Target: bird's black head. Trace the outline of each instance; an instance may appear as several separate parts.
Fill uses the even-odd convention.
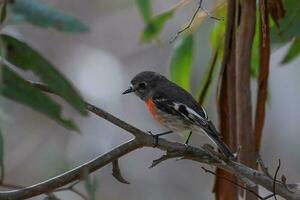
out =
[[[131,81],[131,83],[130,88],[123,92],[123,94],[125,94],[133,92],[139,97],[143,100],[145,100],[152,96],[155,91],[157,86],[161,84],[163,81],[167,80],[165,77],[158,73],[149,71],[145,71],[136,75]]]

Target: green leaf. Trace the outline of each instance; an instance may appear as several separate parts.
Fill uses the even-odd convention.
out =
[[[5,57],[7,61],[20,68],[24,70],[29,70],[35,73],[50,89],[54,91],[82,114],[86,114],[85,104],[83,100],[74,88],[62,74],[54,68],[54,66],[45,59],[36,51],[30,47],[25,43],[18,40],[10,36],[2,34],[0,38],[4,44],[7,50],[5,53]]]
[[[170,68],[170,72],[171,80],[173,81],[185,89],[189,91],[190,91],[190,77],[192,68],[193,52],[193,35],[191,34],[180,38],[177,42],[176,40],[175,48],[171,59]]]
[[[283,1],[285,12],[285,16],[279,22],[279,27],[275,26],[275,25],[271,28],[270,33],[271,31],[271,41],[274,43],[285,43],[291,40],[292,38],[300,36],[300,11],[299,13],[300,7],[300,1],[298,0],[287,0]]]
[[[6,0],[3,4],[2,6],[1,4],[1,8],[0,21],[2,23],[5,21],[7,13],[7,4]]]
[[[150,20],[151,16],[151,11],[152,13],[151,8],[150,1],[148,0],[136,0],[136,3],[138,7],[139,11],[142,16],[145,23],[146,23]]]
[[[258,75],[259,68],[260,62],[259,64],[260,56],[260,44],[259,29],[260,31],[259,24],[259,14],[257,11],[256,25],[254,37],[252,46],[251,59],[251,65],[250,72],[251,78],[256,79]]]
[[[168,11],[156,16],[149,20],[144,29],[142,33],[141,38],[140,40],[145,43],[149,42],[156,38],[162,30],[167,20],[169,20],[174,14],[175,10],[173,9],[169,11]]]
[[[297,37],[293,42],[289,49],[288,50],[288,51],[281,62],[281,64],[286,64],[290,62],[300,54],[300,37]]]
[[[300,36],[300,1],[296,0],[287,0],[283,1],[285,12],[285,16],[279,22],[279,27],[278,27],[274,25],[271,29],[270,31],[271,35],[271,40],[273,48],[279,48],[292,41],[292,44],[284,58],[281,62],[281,64],[285,64],[291,61],[296,58],[299,54],[300,50],[299,40]]]
[[[62,110],[60,106],[49,97],[45,94],[39,90],[31,86],[28,82],[24,80],[18,75],[6,66],[2,66],[2,78],[3,83],[1,92],[3,96],[15,101],[21,103],[30,107],[35,110],[40,112],[46,115],[50,118],[54,120],[66,128],[69,129],[78,131],[78,129],[74,123],[70,120],[65,119],[61,116]]]
[[[10,23],[19,23],[25,21],[39,27],[46,28],[51,27],[57,30],[65,32],[84,32],[88,31],[88,27],[84,24],[75,18],[61,13],[49,7],[40,1],[36,0],[15,0],[13,4],[11,4],[10,8],[13,14],[10,17]]]
[[[94,177],[95,178],[91,179],[90,175],[86,172],[84,185],[89,198],[89,200],[96,200],[96,191],[98,186],[97,179]]]
[[[226,21],[216,20],[215,20],[211,31],[210,32],[210,44],[213,50],[214,49],[219,49],[219,58],[222,58],[223,54],[223,48],[219,48],[220,44],[222,45],[220,46],[224,46],[225,27],[226,23],[227,23]],[[223,5],[225,6],[222,6],[218,9],[217,10],[215,14],[218,16],[225,16],[226,14],[226,12],[227,6]],[[225,20],[227,20],[226,17]]]
[[[205,70],[205,72],[203,77],[200,82],[199,92],[198,99],[198,103],[201,105],[203,105],[205,101],[206,100],[212,84],[216,77],[217,65],[218,57],[219,57],[218,53],[220,48],[220,46],[212,53],[209,64]]]

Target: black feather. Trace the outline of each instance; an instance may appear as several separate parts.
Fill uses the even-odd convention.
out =
[[[164,81],[163,84],[159,85],[156,89],[152,98],[154,103],[155,103],[157,108],[167,113],[179,116],[188,123],[194,124],[198,124],[204,131],[207,135],[218,147],[223,153],[227,157],[233,157],[233,154],[229,148],[221,139],[220,135],[213,124],[208,118],[204,110],[192,96],[192,95],[180,87],[173,83],[169,81]],[[187,108],[192,110],[197,113],[197,117],[195,114],[189,112]],[[177,109],[174,108],[177,103]]]

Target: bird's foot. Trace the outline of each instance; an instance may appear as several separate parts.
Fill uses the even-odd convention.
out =
[[[234,156],[229,159],[233,160],[237,160],[240,154],[242,148],[241,144],[239,147],[238,145],[237,151],[232,155]]]
[[[157,147],[159,142],[159,137],[165,135],[170,134],[168,133],[172,133],[172,131],[168,131],[161,133],[157,134],[153,134],[151,131],[147,131],[147,133],[148,133],[152,136],[154,140],[153,145],[153,147]]]
[[[191,130],[184,144],[186,148],[185,149],[185,153],[188,149],[189,147],[188,143],[189,145],[189,141],[191,137],[192,133],[192,132]]]
[[[185,145],[185,152],[189,152],[188,151],[190,147],[191,146],[187,144],[187,143],[183,144]]]

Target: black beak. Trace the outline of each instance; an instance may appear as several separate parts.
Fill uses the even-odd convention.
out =
[[[123,95],[126,94],[134,92],[134,90],[131,86],[130,88],[126,90],[122,93]]]

